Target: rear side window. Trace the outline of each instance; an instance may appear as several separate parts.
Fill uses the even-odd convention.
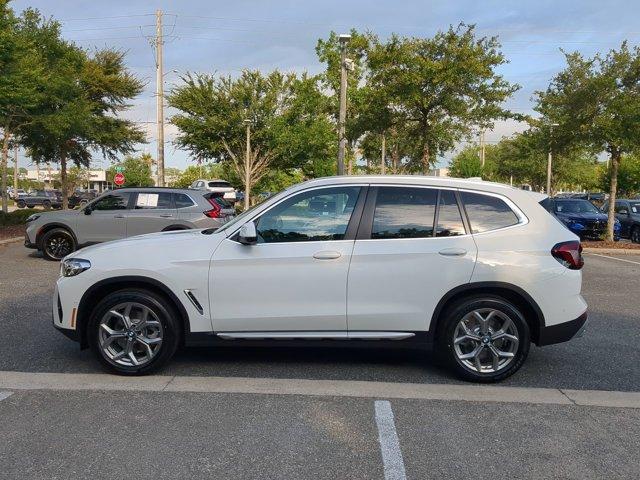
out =
[[[444,237],[464,235],[465,231],[464,225],[461,214],[454,192],[446,190],[441,190],[440,195],[438,218],[438,222],[436,232],[436,237]]]
[[[194,203],[188,195],[179,193],[175,193],[174,195],[174,199],[176,208],[183,208],[190,207],[194,205]]]
[[[422,238],[432,237],[434,230],[435,210],[437,199],[437,190],[424,188],[398,187],[381,187],[378,191],[371,235],[372,239]]]
[[[492,196],[462,191],[460,194],[465,207],[471,225],[472,233],[480,233],[492,230],[503,228],[517,224],[519,220],[515,213],[511,209],[503,200]]]

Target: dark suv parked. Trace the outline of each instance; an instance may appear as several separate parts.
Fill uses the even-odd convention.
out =
[[[630,238],[633,243],[640,243],[640,199],[617,199],[615,203],[615,215],[621,226],[620,236],[624,238]],[[608,210],[608,201],[603,205],[602,209],[605,214]]]
[[[42,206],[46,209],[53,208],[61,208],[62,203],[60,194],[58,192],[49,190],[37,190],[21,196],[20,196],[16,202],[17,208],[32,208],[35,206]]]

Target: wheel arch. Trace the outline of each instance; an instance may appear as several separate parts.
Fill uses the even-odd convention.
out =
[[[77,317],[77,322],[78,336],[82,350],[88,347],[88,340],[86,326],[94,306],[103,298],[109,294],[121,290],[134,288],[148,290],[154,293],[162,295],[167,300],[174,306],[180,317],[182,324],[183,341],[185,336],[190,333],[190,324],[188,314],[183,304],[171,290],[171,289],[161,282],[153,278],[141,276],[120,276],[102,280],[91,286],[83,295],[79,303]]]
[[[459,300],[471,295],[484,294],[490,294],[499,296],[513,303],[520,310],[528,324],[531,332],[531,340],[537,344],[539,340],[541,331],[545,326],[545,320],[541,309],[532,297],[520,287],[509,283],[489,281],[490,282],[475,282],[459,286],[451,290],[444,295],[437,305],[432,315],[429,330],[429,336],[431,341],[435,341],[440,328],[443,323],[442,315],[448,307]]]
[[[38,229],[35,242],[38,250],[42,250],[42,239],[45,233],[52,230],[57,228],[61,228],[69,232],[73,238],[77,248],[78,246],[78,240],[73,230],[70,226],[63,223],[57,222],[52,222],[44,225]]]

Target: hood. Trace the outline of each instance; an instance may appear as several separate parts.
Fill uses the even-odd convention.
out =
[[[563,220],[586,221],[607,221],[607,215],[600,213],[567,213],[557,212],[557,216]]]
[[[161,232],[141,235],[94,245],[83,248],[69,255],[69,257],[77,257],[89,259],[100,257],[108,257],[114,260],[125,258],[131,259],[142,258],[149,255],[157,255],[172,261],[190,257],[190,253],[199,250],[195,247],[204,243],[208,249],[212,252],[221,240],[225,238],[224,234],[202,234],[203,230],[182,230],[178,231]]]

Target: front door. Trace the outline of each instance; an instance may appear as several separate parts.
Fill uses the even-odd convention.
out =
[[[452,288],[469,282],[473,271],[477,249],[471,234],[465,228],[455,191],[411,186],[380,186],[370,191],[353,252],[348,281],[348,332],[365,331],[424,331],[428,329],[432,314],[439,300]]]
[[[76,230],[79,244],[96,243],[120,239],[125,237],[127,233],[127,225],[126,214],[130,196],[130,192],[115,192],[103,196],[83,209],[78,215],[77,226]],[[90,213],[86,214],[88,208]]]
[[[307,331],[346,331],[346,291],[347,277],[358,218],[357,200],[365,189],[359,185],[316,188],[293,194],[254,219],[257,227],[258,243],[254,245],[243,245],[236,241],[233,235],[223,241],[214,254],[210,274],[210,306],[213,313],[214,330],[218,332],[281,331],[286,332]]]

